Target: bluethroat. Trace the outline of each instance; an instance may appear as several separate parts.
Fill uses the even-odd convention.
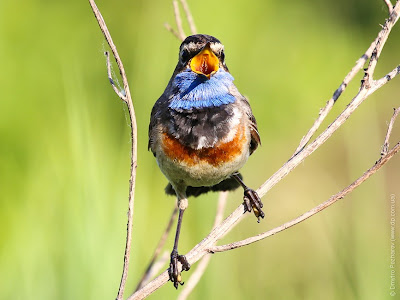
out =
[[[178,243],[183,214],[188,205],[187,197],[200,195],[209,191],[226,191],[233,190],[240,186],[244,188],[244,211],[253,211],[258,219],[264,218],[263,205],[257,193],[245,185],[238,171],[260,144],[260,139],[255,118],[248,101],[237,89],[225,61],[224,47],[218,39],[208,35],[198,34],[187,37],[180,46],[178,63],[164,92],[156,102],[152,110],[149,128],[149,147],[154,155],[161,170],[169,182],[165,192],[176,196],[179,209],[177,228],[169,268],[169,277],[176,289],[179,284],[183,284],[181,274],[178,268],[178,261],[182,266],[182,271],[189,270],[190,265],[184,255],[178,255]]]

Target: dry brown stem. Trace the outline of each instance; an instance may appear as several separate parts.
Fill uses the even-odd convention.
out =
[[[107,62],[107,72],[111,85],[118,96],[127,104],[130,118],[131,136],[131,167],[128,210],[127,233],[124,255],[123,270],[117,296],[118,300],[123,299],[123,295],[129,270],[129,262],[132,238],[132,228],[134,209],[134,197],[136,176],[137,158],[137,130],[136,119],[132,99],[127,78],[122,61],[119,56],[117,49],[114,43],[104,20],[94,0],[89,0],[90,5],[102,32],[110,47],[119,69],[122,78],[124,90],[122,92],[117,89],[111,76],[111,69],[108,52],[106,52]]]
[[[394,112],[392,117],[389,123],[387,131],[381,153],[382,156],[386,155],[388,151],[389,147],[389,142],[394,123],[397,117],[400,112],[400,106],[398,109],[394,108]]]

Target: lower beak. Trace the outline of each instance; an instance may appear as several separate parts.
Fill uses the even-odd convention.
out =
[[[215,54],[213,52],[210,47],[210,46],[209,42],[195,57],[193,57],[190,63],[190,67],[193,72],[204,75],[208,78],[213,74],[218,71],[219,67],[219,60]]]

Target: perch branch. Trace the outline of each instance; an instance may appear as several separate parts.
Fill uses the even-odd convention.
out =
[[[386,134],[384,142],[381,153],[381,156],[385,156],[387,154],[389,147],[389,141],[391,133],[392,132],[394,123],[400,111],[400,106],[398,109],[394,108],[394,112],[392,117],[388,126],[387,134]]]
[[[186,17],[188,23],[190,28],[191,34],[193,35],[197,33],[197,31],[192,14],[191,13],[188,5],[186,0],[182,0],[180,1],[183,7]]]
[[[192,274],[189,279],[185,284],[184,288],[178,298],[178,300],[186,300],[195,287],[198,283],[203,275],[208,265],[211,258],[211,255],[208,254],[203,257],[199,263],[196,269]],[[212,229],[218,226],[222,221],[228,195],[228,192],[220,192],[219,195],[216,215]]]
[[[186,256],[189,261],[192,264],[208,253],[223,252],[247,245],[273,235],[297,224],[318,213],[344,197],[351,192],[375,173],[391,159],[394,155],[400,151],[400,141],[387,154],[383,156],[368,170],[359,178],[350,185],[332,197],[328,200],[295,219],[284,224],[269,231],[247,239],[229,244],[220,246],[214,246],[215,242],[219,239],[221,234],[225,230],[221,227],[228,228],[237,222],[232,217],[239,209],[239,213],[243,214],[243,208],[239,208],[228,217],[221,225],[216,227],[206,238],[192,249]],[[143,299],[168,281],[168,274],[166,270],[142,289],[127,299]]]
[[[114,43],[104,20],[94,0],[89,0],[90,5],[102,32],[110,47],[119,69],[123,84],[123,93],[117,91],[111,76],[109,60],[107,53],[108,76],[114,90],[121,99],[127,104],[130,118],[131,136],[131,157],[130,176],[128,210],[127,232],[123,264],[123,269],[120,283],[117,296],[118,300],[123,299],[123,295],[128,274],[130,253],[132,238],[132,228],[134,209],[134,197],[136,177],[137,157],[137,127],[135,114],[127,77],[124,68],[122,61],[119,56],[117,49]]]
[[[376,90],[381,87],[391,79],[400,73],[398,67],[383,78],[377,81],[372,81],[365,76],[369,75],[372,77],[374,69],[372,60],[376,60],[393,26],[397,22],[400,10],[400,1],[397,1],[389,18],[385,23],[376,40],[372,51],[377,55],[370,54],[371,60],[364,77],[360,90],[347,107],[326,130],[322,133],[310,144],[305,146],[288,161],[257,190],[258,194],[262,197],[277,183],[287,175],[305,159],[323,144],[350,116],[361,103]],[[236,225],[244,217],[244,207],[241,205],[207,236],[188,253],[185,255],[188,261],[191,265],[197,261],[212,249],[217,241]],[[143,299],[167,282],[168,278],[167,270],[152,281],[127,299]],[[392,150],[373,167],[373,172],[367,176],[369,177],[388,161],[393,155],[399,151],[400,144],[397,144]],[[364,60],[362,56],[355,68],[360,64],[363,66],[369,56]],[[351,71],[349,77],[354,77]],[[344,90],[339,88],[339,94]]]

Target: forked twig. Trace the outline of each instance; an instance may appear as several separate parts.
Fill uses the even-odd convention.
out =
[[[125,288],[129,267],[129,262],[132,238],[132,228],[134,209],[134,197],[136,176],[137,158],[137,127],[135,114],[127,77],[124,68],[122,61],[119,56],[117,49],[114,43],[104,20],[94,0],[89,0],[92,10],[105,37],[111,49],[117,63],[122,79],[124,89],[122,93],[117,89],[111,77],[111,70],[108,52],[106,52],[107,62],[107,72],[111,85],[118,96],[127,104],[130,118],[131,136],[131,169],[130,176],[129,199],[128,210],[127,233],[124,257],[123,270],[117,296],[118,300],[123,299],[123,295]]]
[[[185,39],[186,35],[184,32],[182,24],[182,20],[180,14],[179,6],[177,0],[174,0],[173,3],[175,18],[175,19],[177,26],[180,40],[184,41],[183,40]]]
[[[165,28],[170,32],[176,37],[180,40],[183,41],[180,36],[179,33],[174,30],[168,23],[164,23]]]
[[[178,31],[175,31],[170,24],[166,23],[164,24],[165,28],[181,41],[183,41],[186,37],[183,28],[182,20],[179,7],[177,0],[173,0],[173,5],[174,11],[175,21],[177,28]],[[186,1],[187,0],[180,0],[182,6],[185,13],[186,19],[189,25],[190,30],[192,35],[197,33],[197,31],[192,14],[191,13],[188,5]]]
[[[212,253],[226,251],[238,248],[259,241],[275,234],[293,226],[307,219],[330,206],[350,193],[361,184],[380,169],[384,165],[400,150],[400,142],[398,142],[391,151],[384,155],[376,162],[374,166],[369,169],[359,178],[344,189],[316,207],[312,209],[298,217],[275,228],[266,232],[260,234],[243,240],[228,244],[219,246],[214,246],[209,248],[208,251]]]
[[[197,30],[195,25],[194,20],[189,7],[186,1],[187,0],[180,0],[180,1],[182,5],[186,16],[187,22],[188,22],[191,33],[193,35],[197,33]]]

